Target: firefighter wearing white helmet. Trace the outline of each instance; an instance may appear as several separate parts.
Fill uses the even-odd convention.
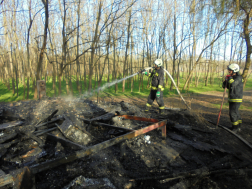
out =
[[[242,121],[239,111],[239,108],[242,102],[243,94],[243,79],[239,72],[240,70],[240,68],[238,64],[233,63],[233,64],[228,65],[227,70],[228,68],[229,75],[227,75],[224,82],[223,83],[223,88],[225,88],[229,89],[228,99],[229,103],[229,113],[230,119],[232,123],[232,128],[231,128],[234,132],[241,131],[241,127]]]
[[[146,75],[152,78],[151,86],[151,90],[146,104],[145,112],[148,112],[150,109],[155,99],[156,99],[157,102],[159,106],[159,113],[162,114],[164,113],[164,107],[163,94],[164,86],[163,88],[164,82],[164,71],[162,67],[163,63],[161,59],[156,59],[154,62],[155,67],[151,73],[145,72],[143,73]]]

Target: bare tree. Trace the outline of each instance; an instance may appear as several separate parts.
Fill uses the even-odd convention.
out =
[[[36,77],[37,82],[40,78],[40,73],[43,61],[44,53],[46,49],[47,38],[47,34],[49,19],[49,12],[48,7],[49,3],[48,0],[41,0],[44,6],[45,14],[45,23],[44,27],[43,42],[42,47],[40,51],[38,65],[37,63],[36,76]],[[36,100],[37,96],[37,87],[35,87],[34,97]]]

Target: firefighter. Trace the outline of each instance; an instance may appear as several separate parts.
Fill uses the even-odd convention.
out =
[[[145,110],[145,112],[148,112],[150,109],[152,105],[155,98],[159,106],[159,113],[162,114],[164,113],[164,107],[163,94],[164,86],[163,88],[164,82],[164,71],[162,67],[163,63],[161,59],[158,59],[154,61],[155,67],[151,73],[145,72],[143,73],[146,75],[152,78],[151,85],[151,90],[149,95],[148,98]]]
[[[234,64],[230,64],[227,68],[229,73],[229,75],[227,75],[224,82],[223,83],[223,88],[225,88],[226,86],[229,91],[228,95],[229,107],[229,113],[230,119],[232,123],[232,127],[231,130],[235,131],[233,132],[237,132],[241,131],[241,127],[242,121],[241,117],[239,113],[239,108],[242,102],[243,94],[243,79],[239,72],[240,69],[238,64],[232,63]]]

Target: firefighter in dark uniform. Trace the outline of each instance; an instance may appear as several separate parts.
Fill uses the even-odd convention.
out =
[[[159,113],[162,114],[164,113],[164,107],[163,94],[164,86],[163,88],[164,82],[164,71],[162,67],[163,64],[161,59],[158,59],[154,61],[155,67],[151,73],[145,72],[143,73],[146,75],[152,78],[151,86],[151,90],[149,95],[148,98],[145,110],[145,112],[148,112],[150,109],[152,105],[155,98],[159,106]]]
[[[228,97],[229,105],[229,113],[230,119],[232,123],[232,128],[230,129],[236,132],[241,130],[242,119],[239,113],[239,108],[242,102],[243,94],[243,79],[239,72],[240,68],[239,69],[239,65],[234,63],[229,65],[228,68],[229,75],[227,75],[225,80],[223,83],[223,88],[227,87],[227,88],[229,91]]]

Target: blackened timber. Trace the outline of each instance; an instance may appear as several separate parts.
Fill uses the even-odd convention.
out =
[[[66,139],[61,138],[56,136],[52,134],[47,133],[48,138],[55,141],[62,143],[64,145],[71,147],[76,150],[87,149],[87,147],[81,145],[73,142]]]
[[[148,118],[134,116],[126,115],[122,115],[117,117],[122,117],[126,119],[134,120],[138,121],[142,121],[156,123],[160,121],[158,119]]]
[[[13,176],[11,174],[7,174],[5,175],[1,175],[0,178],[0,187],[13,183]]]
[[[133,131],[133,129],[126,128],[122,127],[114,126],[109,124],[101,123],[96,121],[92,121],[81,118],[78,118],[85,122],[86,123],[96,125],[103,126],[115,129],[117,129],[129,131]]]
[[[0,176],[6,175],[5,172],[0,169]]]
[[[46,122],[49,122],[58,111],[59,110],[55,110],[51,115],[39,122],[35,125],[36,128],[38,124]]]
[[[0,130],[3,130],[4,129],[13,127],[22,125],[24,122],[22,121],[11,121],[13,122],[4,123],[0,125]]]
[[[44,145],[44,144],[43,140],[38,137],[35,135],[31,133],[30,134],[26,134],[27,138],[30,138],[36,141],[36,143],[37,141],[40,147]]]
[[[88,149],[77,151],[75,152],[62,158],[57,158],[49,161],[34,165],[30,167],[32,174],[35,174],[58,166],[67,163],[71,162],[77,159],[85,157],[93,153],[99,152],[99,151],[109,147],[126,140],[129,139],[133,138],[146,133],[155,129],[162,127],[166,127],[167,121],[168,120],[164,120],[157,123],[155,123],[151,125],[138,130],[135,130],[131,132],[126,134],[98,144],[87,148]],[[5,176],[0,176],[0,187],[12,183],[15,178],[16,173],[20,171],[20,169],[17,170],[16,170],[11,174],[9,174]]]
[[[174,133],[168,133],[169,137],[174,140],[183,142],[183,143],[191,146],[196,149],[203,151],[210,151],[214,149],[215,150],[217,150],[223,153],[224,153],[228,152],[226,151],[220,147],[211,145],[211,144],[206,143],[199,141],[195,141],[197,142],[189,140],[182,136]]]
[[[133,129],[126,128],[122,127],[115,126],[103,123],[97,122],[92,122],[92,124],[102,126],[109,127],[110,128],[123,130],[128,131],[133,131]]]
[[[44,134],[48,132],[50,132],[58,128],[56,127],[51,128],[46,130],[42,130],[36,131],[33,133],[37,136]]]
[[[36,128],[47,125],[51,123],[57,122],[58,121],[64,118],[61,117],[59,118],[57,118],[47,122],[40,124],[34,127],[36,127]]]
[[[112,120],[110,119],[116,115],[115,113],[108,113],[103,115],[102,115],[94,118],[90,120],[91,122],[94,121],[107,121]]]
[[[63,134],[65,135],[68,131],[73,125],[73,123],[68,117],[64,116],[64,120],[65,118],[64,122],[59,126],[57,123],[56,125]]]
[[[177,173],[173,173],[168,175],[155,176],[149,177],[145,177],[132,179],[129,181],[148,180],[161,180],[158,182],[163,183],[164,183],[177,179],[183,179],[195,177],[202,177],[210,175],[221,174],[238,176],[245,176],[249,174],[252,174],[252,169],[238,169],[240,168],[234,169],[236,168],[230,169],[225,169],[211,170],[207,167],[203,167],[195,170]]]
[[[143,128],[138,130],[133,131],[124,135],[108,140],[93,146],[89,147],[85,150],[83,150],[77,151],[72,154],[68,155],[63,158],[59,158],[36,165],[32,166],[31,169],[34,175],[35,174],[41,172],[48,169],[56,167],[63,164],[71,162],[77,159],[85,157],[93,153],[99,152],[101,150],[109,147],[125,140],[133,138],[153,130],[158,128],[161,127],[166,126],[167,121],[165,120],[160,122],[159,122]]]
[[[17,136],[17,133],[13,133],[11,134],[10,134],[4,137],[0,138],[0,143],[2,143],[14,138]]]
[[[39,138],[36,136],[39,136],[47,132],[57,129],[57,127],[54,128],[50,129],[47,129],[49,130],[43,132],[37,133],[36,134],[31,136],[31,133],[30,135],[26,135],[24,136],[20,139],[18,138],[11,141],[7,143],[1,144],[0,145],[0,149],[3,148],[8,148],[13,144],[18,143],[18,142],[26,140],[31,138],[36,141],[41,145],[43,145],[43,141]]]
[[[41,132],[41,131],[57,126],[55,124],[57,123],[50,123],[52,124],[48,124],[44,126],[42,126],[38,128],[37,127],[35,132]]]
[[[20,142],[20,139],[15,139],[10,142],[2,144],[0,144],[0,149],[3,148],[8,148],[13,144]]]

